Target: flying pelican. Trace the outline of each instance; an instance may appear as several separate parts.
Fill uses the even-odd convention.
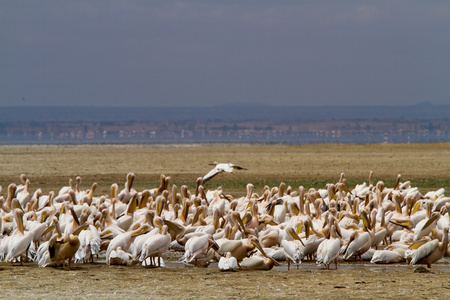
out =
[[[245,168],[235,165],[231,163],[219,163],[215,162],[209,165],[214,165],[215,167],[203,177],[203,183],[205,183],[215,176],[220,173],[225,172],[231,173],[234,169],[241,170],[245,170]]]

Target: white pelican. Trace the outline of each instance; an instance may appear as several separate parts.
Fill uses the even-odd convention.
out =
[[[244,258],[240,264],[241,268],[245,269],[256,270],[270,270],[275,266],[280,266],[280,265],[276,260],[272,258],[267,256],[265,252],[262,248],[259,243],[255,242],[254,244],[259,251],[261,252],[262,256],[260,255],[256,255],[256,254],[249,257]]]
[[[426,210],[430,213],[429,214],[428,218],[422,220],[415,226],[414,231],[414,241],[418,241],[419,240],[423,237],[429,235],[434,227],[436,227],[436,224],[440,216],[440,213],[436,212],[431,213],[431,206],[427,206],[430,207]]]
[[[21,184],[17,185],[16,187],[15,194],[14,194],[17,198],[17,193],[18,193],[24,190],[25,188],[26,190],[26,184],[27,178],[26,174],[21,174],[20,176]]]
[[[7,198],[3,206],[2,207],[3,210],[7,213],[11,212],[12,208],[11,207],[11,203],[14,197],[16,189],[17,188],[15,184],[10,184],[8,187],[8,193]]]
[[[145,243],[142,247],[141,255],[139,261],[146,261],[147,258],[153,258],[158,257],[158,267],[162,266],[160,261],[162,254],[169,248],[171,240],[171,236],[168,232],[168,225],[163,225],[160,233],[155,234],[146,239]]]
[[[116,225],[126,231],[130,228],[135,219],[134,215],[136,210],[138,201],[138,197],[137,193],[135,193],[130,197],[132,198],[128,201],[128,205],[127,210],[125,215],[121,215],[117,220]]]
[[[443,195],[441,196],[435,200],[432,210],[433,211],[439,211],[448,203],[450,203],[450,197],[444,197]]]
[[[302,260],[304,256],[308,257],[309,259],[313,259],[313,257],[317,252],[317,250],[319,246],[325,239],[325,237],[323,233],[314,229],[313,224],[308,216],[308,219],[304,222],[305,228],[305,234],[306,240],[302,241],[305,246],[302,249],[302,255],[303,253]],[[309,234],[311,230],[315,234]]]
[[[78,236],[80,242],[80,246],[75,256],[75,263],[86,263],[90,260],[92,263],[94,255],[98,255],[100,251],[101,240],[100,235],[96,227],[90,224],[88,230],[83,230]]]
[[[149,224],[141,224],[137,229],[123,233],[118,234],[117,236],[112,239],[108,246],[106,253],[106,260],[108,263],[111,251],[117,249],[117,247],[121,247],[124,251],[127,251],[131,245],[132,241],[134,237],[147,232],[149,228]]]
[[[199,265],[197,261],[200,257],[207,256],[207,255],[211,247],[217,251],[219,247],[215,242],[210,235],[206,234],[202,236],[195,236],[191,238],[186,242],[185,247],[185,253],[183,258],[183,262],[188,263],[192,263],[198,267]]]
[[[132,245],[132,256],[134,261],[139,261],[139,257],[141,256],[142,249],[145,242],[149,237],[154,235],[160,233],[162,226],[162,224],[163,220],[159,217],[157,217],[152,221],[150,212],[147,212],[146,217],[146,218],[150,219],[146,222],[150,224],[156,223],[159,227],[154,228],[145,234],[136,237]]]
[[[396,250],[387,250],[387,249],[375,251],[370,262],[373,263],[380,264],[399,263],[405,261],[405,249],[397,248],[394,249]]]
[[[439,240],[435,239],[420,246],[414,253],[412,257],[411,263],[412,265],[419,264],[426,264],[428,268],[431,268],[431,264],[439,260],[446,254],[448,245],[448,239],[449,227],[445,227],[443,231],[443,239],[441,243]]]
[[[27,179],[23,189],[19,191],[16,188],[16,198],[18,199],[20,204],[22,208],[25,208],[27,203],[31,200],[31,195],[29,191],[30,181]]]
[[[256,245],[259,245],[258,239],[252,235],[248,238],[239,240],[231,240],[223,241],[219,248],[218,253],[222,255],[228,252],[239,261],[240,261],[249,255],[249,251],[250,252],[255,249]]]
[[[325,240],[319,245],[317,257],[317,264],[323,263],[326,267],[328,271],[330,267],[330,263],[334,261],[336,270],[337,268],[338,258],[341,246],[341,241],[337,235],[336,226],[332,224],[330,232],[330,238]],[[319,248],[320,250],[320,256],[319,253]]]
[[[363,220],[364,226],[364,231],[356,231],[352,234],[345,250],[344,256],[344,260],[348,260],[353,256],[358,257],[361,261],[361,255],[365,253],[371,247],[372,241],[374,234],[371,230],[367,215],[365,211],[360,213]]]
[[[22,221],[23,211],[19,209],[14,209],[14,215],[17,227],[8,242],[8,252],[5,259],[6,262],[10,261],[11,262],[16,258],[20,257],[20,263],[22,264],[23,260],[22,256],[24,255],[31,243],[33,238],[32,232],[24,232],[23,219]]]
[[[214,165],[215,167],[203,177],[203,184],[205,183],[215,176],[220,173],[225,172],[231,173],[234,169],[241,170],[245,170],[245,168],[235,165],[231,163],[219,163],[215,162],[209,165]]]
[[[69,190],[73,190],[73,180],[71,177],[69,180],[69,184],[68,186],[64,186],[59,190],[58,195],[58,196],[61,195],[65,194],[69,192]]]
[[[50,240],[48,246],[49,257],[51,262],[58,264],[62,263],[64,269],[66,269],[65,261],[68,260],[68,268],[71,269],[71,261],[78,249],[80,244],[79,240],[77,236],[72,234],[66,235],[60,241],[58,238],[59,234],[54,234]]]
[[[232,256],[230,252],[227,252],[226,256],[225,257],[221,257],[218,264],[220,271],[233,271],[237,269],[238,268],[238,264],[236,258]]]
[[[111,265],[130,265],[132,262],[132,254],[129,253],[124,251],[121,247],[117,247],[116,249],[111,251],[109,258],[108,264]]]
[[[124,188],[118,195],[118,199],[122,202],[126,204],[131,200],[132,196],[132,192],[137,192],[133,190],[132,189],[132,185],[134,181],[135,177],[134,173],[128,173],[126,179],[125,187]]]
[[[282,240],[281,244],[286,254],[286,258],[288,262],[288,271],[290,268],[290,261],[297,265],[297,269],[304,255],[302,251],[305,246],[301,240],[291,226],[288,226],[285,228],[286,238]]]

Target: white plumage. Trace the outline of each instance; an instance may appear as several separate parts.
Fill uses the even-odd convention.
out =
[[[207,182],[209,180],[218,174],[223,172],[227,172],[229,173],[233,172],[234,169],[239,169],[237,170],[245,169],[245,168],[235,165],[231,163],[219,163],[215,162],[211,165],[215,165],[215,167],[203,177],[203,183]]]

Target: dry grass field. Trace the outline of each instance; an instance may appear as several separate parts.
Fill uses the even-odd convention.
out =
[[[95,195],[110,194],[110,184],[116,182],[123,186],[127,172],[134,172],[136,176],[135,188],[139,190],[157,187],[161,173],[172,177],[172,183],[179,185],[185,184],[193,188],[198,177],[207,173],[211,167],[207,164],[214,161],[235,163],[247,169],[228,174],[219,175],[206,184],[205,188],[215,188],[220,184],[226,193],[234,195],[244,195],[246,182],[255,183],[256,192],[260,192],[265,184],[273,187],[283,181],[295,188],[301,185],[307,187],[324,187],[326,182],[339,180],[340,172],[344,172],[351,186],[366,181],[370,170],[374,171],[374,181],[382,180],[390,187],[400,172],[403,181],[409,180],[423,192],[444,187],[448,192],[450,188],[450,144],[430,145],[379,145],[365,146],[343,145],[301,146],[197,145],[158,146],[136,145],[29,146],[0,146],[0,184],[3,188],[2,195],[6,195],[6,188],[11,182],[20,183],[19,177],[21,173],[27,174],[31,182],[31,191],[41,187],[45,193],[68,184],[69,178],[83,177],[83,188],[87,189],[95,181],[100,185]],[[376,266],[368,264],[342,263],[337,271],[333,270],[327,271],[311,263],[302,264],[299,270],[287,270],[286,265],[267,271],[241,271],[230,273],[220,273],[217,267],[211,266],[205,269],[187,268],[176,262],[181,254],[172,253],[166,258],[168,269],[146,269],[138,266],[126,267],[108,266],[104,264],[78,265],[71,271],[51,268],[38,268],[35,263],[27,263],[21,267],[0,262],[0,298],[98,298],[102,299],[125,298],[182,299],[189,298],[243,298],[266,299],[305,298],[335,299],[344,297],[349,299],[372,298],[417,299],[447,298],[450,291],[450,269],[448,263],[434,265],[431,273],[414,273],[415,267],[407,265]]]
[[[450,144],[422,144],[420,145],[371,145],[367,146],[349,145],[291,146],[218,145],[158,145],[115,145],[49,146],[0,146],[0,185],[5,188],[11,182],[19,183],[19,177],[21,173],[27,174],[33,188],[41,187],[45,192],[58,189],[68,183],[69,178],[83,177],[83,188],[88,188],[95,180],[99,185],[98,194],[109,193],[111,183],[116,182],[121,186],[128,172],[134,172],[136,176],[135,189],[142,189],[157,186],[161,173],[172,177],[172,183],[179,185],[184,184],[193,187],[197,178],[204,175],[212,168],[208,163],[215,162],[231,162],[247,169],[229,174],[219,175],[206,184],[205,188],[214,188],[220,185],[230,194],[245,194],[245,185],[249,182],[254,183],[258,191],[265,185],[278,185],[282,180],[296,189],[300,184],[308,188],[313,186],[324,187],[326,182],[336,181],[343,171],[350,184],[366,182],[370,170],[374,171],[374,181],[383,180],[387,185],[395,180],[398,173],[402,174],[402,181],[410,180],[413,185],[425,189],[443,188],[449,189],[450,173]]]

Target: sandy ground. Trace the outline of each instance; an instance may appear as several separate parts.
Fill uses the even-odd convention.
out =
[[[449,191],[450,157],[450,144],[433,145],[325,146],[205,146],[191,145],[175,147],[157,146],[4,146],[0,147],[0,184],[3,188],[1,194],[5,195],[7,185],[12,182],[19,183],[19,174],[26,173],[32,182],[31,186],[33,191],[39,187],[45,191],[56,190],[77,175],[83,176],[83,188],[88,188],[95,180],[100,186],[96,194],[108,194],[111,182],[117,182],[122,186],[127,172],[134,172],[137,176],[135,189],[154,187],[158,182],[160,174],[171,175],[174,181],[194,186],[195,179],[209,171],[208,162],[216,161],[225,162],[229,161],[243,166],[248,169],[232,174],[225,174],[211,180],[209,188],[230,184],[231,193],[243,194],[242,186],[247,182],[269,182],[292,181],[293,185],[302,184],[306,187],[314,181],[337,180],[341,171],[351,180],[366,181],[370,169],[375,172],[375,180],[386,178],[394,179],[399,172],[404,179],[436,188],[444,187]],[[126,267],[108,266],[100,262],[90,265],[75,265],[72,271],[52,268],[38,268],[35,263],[26,263],[22,266],[0,263],[0,298],[108,298],[152,298],[156,299],[203,298],[255,298],[259,299],[312,298],[342,298],[445,299],[450,293],[450,262],[446,260],[436,265],[427,273],[414,273],[416,267],[403,264],[383,266],[352,262],[341,263],[337,270],[325,270],[312,263],[303,263],[298,270],[288,270],[285,264],[270,271],[240,271],[229,273],[221,273],[214,263],[205,269],[186,267],[176,261],[182,254],[169,252],[165,256],[167,268],[152,269],[139,266]],[[233,188],[232,182],[242,182]]]
[[[73,271],[52,268],[39,268],[33,263],[27,263],[22,266],[0,265],[0,276],[1,298],[25,298],[30,299],[43,298],[97,298],[101,299],[128,298],[175,299],[204,298],[284,299],[288,298],[335,299],[344,297],[350,299],[377,299],[381,298],[398,299],[445,299],[450,293],[450,270],[448,262],[437,264],[427,273],[414,272],[418,267],[406,265],[374,265],[369,263],[341,262],[337,270],[327,270],[308,262],[303,263],[298,270],[294,269],[288,271],[285,264],[268,271],[252,271],[220,272],[215,263],[206,268],[185,267],[179,263],[166,260],[167,268],[146,268],[139,266],[124,267],[120,266],[109,266],[102,263],[83,265],[74,265]]]

